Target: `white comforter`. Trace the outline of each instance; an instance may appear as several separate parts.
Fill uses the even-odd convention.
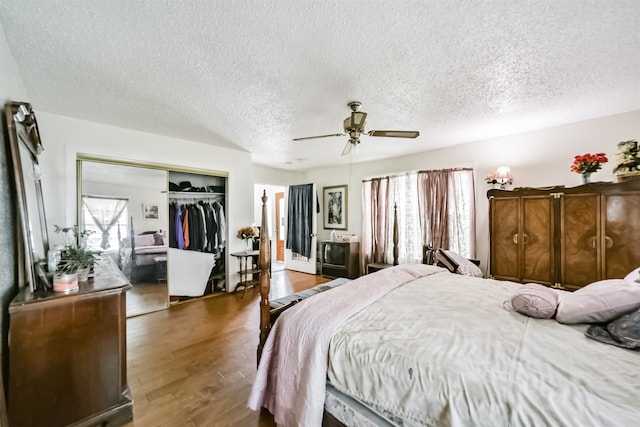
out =
[[[519,285],[513,283],[463,277],[446,272],[424,277],[396,289],[353,316],[338,329],[331,343],[328,374],[332,384],[343,392],[401,418],[406,426],[631,426],[640,424],[640,353],[596,342],[582,335],[587,326],[565,326],[551,320],[534,319],[506,310],[503,306]]]
[[[343,321],[390,291],[401,285],[420,277],[442,271],[441,268],[422,265],[404,265],[384,270],[374,275],[364,276],[347,284],[316,295],[303,301],[283,313],[273,327],[265,346],[249,400],[249,406],[255,410],[263,406],[270,410],[279,425],[312,427],[321,425],[323,408],[329,343],[335,331]]]

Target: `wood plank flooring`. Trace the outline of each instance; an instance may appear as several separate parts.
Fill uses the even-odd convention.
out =
[[[132,289],[127,292],[126,307],[126,313],[127,317],[131,317],[156,311],[165,309],[169,306],[168,287],[166,283],[137,283],[132,285]]]
[[[273,418],[267,411],[253,412],[246,405],[255,374],[259,326],[259,290],[251,287],[243,297],[241,292],[175,305],[165,310],[127,319],[128,382],[134,399],[134,420],[125,427],[159,426],[274,426]],[[284,270],[272,273],[272,295],[273,299],[329,281],[319,276]]]

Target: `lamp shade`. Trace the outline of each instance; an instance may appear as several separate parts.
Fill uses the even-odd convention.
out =
[[[501,166],[497,168],[496,173],[496,179],[499,183],[503,183],[513,179],[510,168],[507,166]]]

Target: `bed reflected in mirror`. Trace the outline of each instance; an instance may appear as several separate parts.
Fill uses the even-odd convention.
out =
[[[77,187],[82,190],[77,204],[81,206],[80,217],[82,229],[91,231],[87,242],[90,248],[112,258],[133,286],[127,293],[127,317],[143,314],[164,309],[169,306],[167,278],[167,233],[168,213],[166,189],[167,185],[167,171],[112,163],[88,161],[79,161],[79,175],[81,179]]]

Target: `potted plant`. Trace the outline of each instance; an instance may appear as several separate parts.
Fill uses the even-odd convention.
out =
[[[640,158],[639,145],[637,140],[630,140],[626,141],[622,141],[618,143],[617,164],[613,170],[613,171],[617,176],[619,181],[640,177]]]
[[[57,267],[56,272],[66,274],[77,274],[78,281],[83,282],[87,280],[90,270],[94,267],[95,261],[95,256],[91,251],[86,248],[86,238],[93,232],[86,230],[80,231],[76,225],[69,227],[60,227],[55,224],[55,233],[65,233],[65,244],[60,253],[60,262]]]

